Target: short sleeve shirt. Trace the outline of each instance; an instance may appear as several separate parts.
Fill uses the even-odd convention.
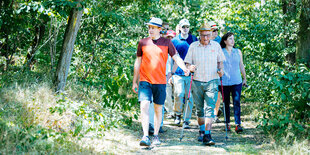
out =
[[[180,33],[179,35],[175,37],[172,41],[172,42],[174,45],[180,57],[184,60],[188,51],[188,49],[191,43],[195,42],[196,40],[197,42],[197,38],[193,35],[189,34],[187,39],[182,38]],[[174,74],[177,75],[185,75],[183,70],[179,67],[178,67]]]
[[[190,45],[189,50],[186,56],[184,61],[189,64],[196,65],[196,70],[193,79],[199,81],[204,82],[208,82],[215,79],[219,79],[219,77],[217,72],[218,64],[216,63],[225,61],[225,57],[223,53],[222,49],[218,43],[214,41],[211,40],[209,44],[207,45],[203,45],[198,41],[195,42]]]
[[[142,57],[142,60],[140,68],[140,81],[144,81],[148,82],[152,84],[166,84],[166,65],[168,57],[168,52],[171,57],[172,57],[176,54],[176,50],[171,41],[168,39],[161,37],[157,40],[153,40],[149,37],[143,39],[139,41],[138,47],[137,54],[138,57]]]

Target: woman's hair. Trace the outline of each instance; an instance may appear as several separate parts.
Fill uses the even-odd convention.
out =
[[[223,49],[224,47],[225,49],[226,45],[224,41],[226,41],[228,38],[229,37],[235,34],[231,32],[227,32],[222,38],[220,44]]]

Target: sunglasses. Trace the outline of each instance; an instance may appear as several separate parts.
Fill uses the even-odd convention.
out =
[[[212,31],[214,32],[219,31],[217,30],[219,29],[215,29],[215,30]]]
[[[182,28],[189,28],[189,26],[182,26]]]
[[[166,31],[160,31],[160,34],[166,34],[168,32]]]

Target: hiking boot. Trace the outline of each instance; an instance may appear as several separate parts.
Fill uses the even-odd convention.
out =
[[[175,122],[175,124],[179,125],[181,122],[181,115],[176,115]]]
[[[243,127],[242,129],[241,125],[237,125],[235,128],[235,132],[238,133],[243,132]]]
[[[202,142],[203,140],[203,136],[204,138],[205,131],[199,131],[198,141]]]
[[[165,131],[161,128],[163,127],[160,127],[159,132],[160,133],[164,133]]]
[[[203,144],[205,145],[212,146],[210,145],[215,145],[215,143],[213,139],[211,138],[211,134],[205,134],[203,137]]]
[[[184,123],[184,129],[190,129],[189,123],[190,122],[186,121]]]
[[[160,145],[161,143],[159,137],[156,135],[155,134],[152,140],[152,144],[155,145]]]
[[[141,141],[140,142],[140,146],[150,146],[151,144],[150,140],[148,136],[143,136]]]
[[[150,123],[149,125],[149,135],[153,135],[154,133],[154,128]]]

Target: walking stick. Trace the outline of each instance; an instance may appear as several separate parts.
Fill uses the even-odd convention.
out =
[[[187,116],[188,106],[188,102],[190,102],[190,95],[191,89],[193,78],[194,73],[191,73],[191,78],[189,91],[187,100],[186,104],[185,117]],[[183,133],[184,131],[185,123],[183,122],[181,134],[180,139],[181,142],[183,138],[184,137]]]
[[[225,123],[226,137],[225,138],[227,142],[228,136],[227,132],[227,128],[226,113],[225,108],[224,95],[223,90],[222,77],[220,77],[221,87],[222,97],[223,103],[223,107],[224,111],[223,109]]]

